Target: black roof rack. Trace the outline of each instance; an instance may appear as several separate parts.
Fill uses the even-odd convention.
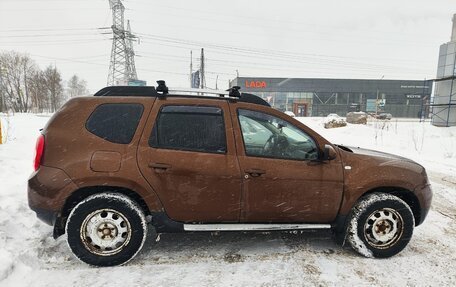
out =
[[[266,106],[270,107],[270,105],[263,99],[253,94],[239,92],[240,88],[241,87],[235,86],[226,91],[206,89],[182,88],[168,88],[164,81],[157,81],[158,84],[157,89],[153,86],[111,86],[103,88],[94,94],[94,96],[112,96],[125,97],[129,96],[146,97],[174,97],[172,96],[189,97],[208,98],[217,99],[229,99]]]
[[[248,93],[241,93],[241,95],[239,99],[240,102],[252,103],[261,105],[271,107],[269,103],[262,98],[256,95]]]
[[[160,96],[160,95],[153,86],[111,86],[103,88],[94,94],[94,96],[139,96],[143,97],[146,96],[155,97]]]

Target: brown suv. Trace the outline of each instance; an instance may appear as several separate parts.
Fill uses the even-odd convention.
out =
[[[380,152],[334,145],[297,120],[270,107],[268,103],[256,96],[239,92],[237,86],[228,92],[197,91],[197,95],[183,91],[171,91],[161,82],[158,87],[106,87],[91,97],[76,98],[69,101],[50,119],[38,140],[34,171],[28,182],[29,205],[43,221],[54,226],[54,238],[67,233],[69,246],[77,257],[86,263],[99,266],[111,266],[125,263],[137,255],[145,240],[148,228],[153,228],[157,233],[192,231],[257,231],[332,228],[338,243],[347,243],[358,252],[368,257],[388,257],[398,253],[408,244],[415,226],[422,223],[430,208],[432,193],[425,169],[411,160]]]

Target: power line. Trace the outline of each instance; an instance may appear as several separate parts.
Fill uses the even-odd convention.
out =
[[[179,44],[191,46],[201,46],[210,47],[216,49],[234,51],[252,54],[256,54],[267,55],[271,57],[274,56],[287,57],[292,59],[296,59],[296,57],[313,58],[328,58],[327,60],[335,61],[333,59],[359,59],[359,57],[348,57],[320,54],[307,54],[291,52],[276,50],[262,49],[246,47],[239,47],[228,45],[208,43],[209,42],[201,42],[183,39],[174,38],[155,35],[143,33],[137,33],[143,37],[143,38],[155,41]]]
[[[53,45],[57,46],[72,44],[90,44],[98,42],[103,42],[107,40],[105,39],[80,39],[78,40],[66,40],[44,41],[24,41],[6,42],[2,42],[1,45],[4,46],[17,46],[22,44],[26,44],[29,46],[40,46]]]
[[[45,37],[66,37],[81,36],[85,36],[89,35],[87,33],[77,34],[69,34],[65,33],[67,34],[39,34],[21,35],[8,35],[4,36],[3,34],[2,38],[28,38]],[[92,35],[96,35],[98,34],[94,34]]]
[[[237,11],[237,13],[222,13],[219,11],[205,11],[201,9],[194,9],[172,6],[158,4],[154,4],[153,9],[157,9],[159,7],[168,9],[166,15],[170,15],[169,11],[184,11],[184,14],[174,14],[175,16],[184,17],[189,17],[193,20],[197,19],[211,22],[215,21],[225,23],[232,25],[239,25],[251,27],[254,26],[258,26],[262,28],[275,29],[282,29],[275,25],[263,25],[266,23],[274,22],[274,19],[259,17],[252,13],[243,15]],[[318,27],[322,27],[326,29],[343,31],[341,32],[346,34],[347,30],[339,25],[328,25],[312,22],[294,21],[281,17],[279,21],[282,23],[287,23],[295,25],[294,27],[312,27],[312,32]],[[393,34],[402,36],[406,35],[410,37],[410,33],[404,33],[376,30],[369,29],[369,33],[377,35],[381,33],[388,35],[392,35]],[[229,18],[231,20],[234,18],[238,18],[244,20],[258,20],[261,24],[244,23],[239,21],[224,21],[220,19],[223,17]],[[208,15],[213,17],[202,16],[204,17],[199,17],[194,13]],[[422,38],[422,33],[418,32],[413,34],[418,37]],[[130,3],[137,2],[146,4],[150,3],[146,1],[134,1]],[[149,6],[141,7],[141,11],[142,11]],[[302,32],[302,30],[293,28],[291,29]],[[130,10],[134,10],[139,11],[139,9],[130,8]],[[286,28],[290,30],[290,27]],[[239,31],[235,32],[239,34]]]
[[[51,32],[58,31],[81,31],[100,30],[97,28],[41,28],[39,29],[12,29],[0,30],[0,32],[38,32],[53,31]]]
[[[213,49],[225,51],[229,51],[229,53],[224,53],[217,51],[217,53],[242,56],[247,56],[250,58],[254,57],[260,59],[280,61],[284,60],[308,64],[315,64],[336,67],[343,67],[355,69],[375,71],[373,70],[382,71],[389,70],[396,71],[399,69],[403,71],[410,70],[415,72],[417,68],[408,68],[375,64],[367,63],[346,61],[340,60],[336,57],[325,55],[313,55],[316,57],[312,57],[305,55],[300,55],[296,53],[292,53],[280,51],[266,50],[257,50],[250,48],[244,48],[229,46],[209,44],[207,43],[202,43],[166,37],[165,39],[158,38],[153,40],[160,42],[172,43],[181,45],[185,45],[193,47],[198,46],[208,46],[213,48]],[[148,39],[147,35],[142,37]],[[148,43],[144,39],[143,42]],[[180,45],[179,48],[183,48]]]

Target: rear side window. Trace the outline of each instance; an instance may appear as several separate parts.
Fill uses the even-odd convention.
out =
[[[91,114],[86,123],[86,129],[97,136],[111,142],[121,144],[126,144],[130,143],[134,135],[144,109],[143,105],[139,104],[119,104],[103,104],[97,107],[93,113]]]
[[[225,153],[227,149],[226,144],[225,128],[222,110],[217,107],[195,106],[166,106],[161,109],[156,121],[149,141],[149,145],[156,148],[161,148],[212,153]]]

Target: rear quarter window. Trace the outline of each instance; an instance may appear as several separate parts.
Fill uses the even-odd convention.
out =
[[[139,104],[131,104],[133,103],[124,104],[117,103],[115,104],[103,104],[98,106],[89,117],[86,123],[86,129],[93,134],[103,139],[113,143],[124,144],[130,143],[135,133],[144,109],[143,105]]]

